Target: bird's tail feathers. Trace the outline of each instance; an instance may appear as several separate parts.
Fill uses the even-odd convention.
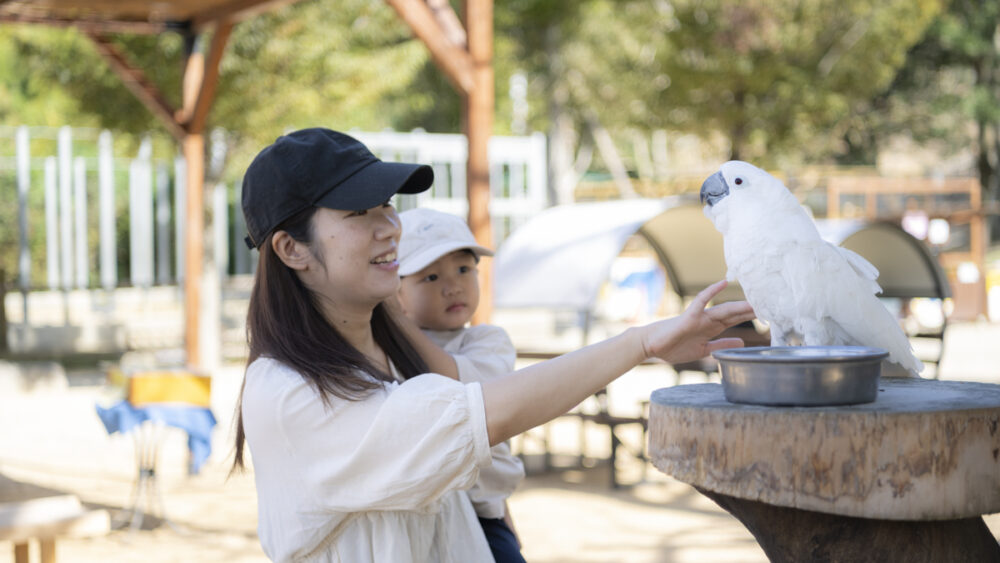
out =
[[[909,338],[889,311],[885,309],[885,314],[877,317],[866,319],[864,323],[857,323],[857,326],[848,326],[844,327],[847,333],[857,337],[864,336],[863,341],[856,341],[856,345],[880,347],[886,349],[889,353],[889,361],[900,366],[916,378],[923,369],[923,364],[914,354]]]

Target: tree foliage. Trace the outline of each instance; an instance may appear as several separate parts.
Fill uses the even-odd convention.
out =
[[[987,199],[1000,200],[1000,71],[1000,3],[970,0],[954,0],[942,16],[937,19],[920,42],[911,50],[905,67],[899,72],[891,86],[876,102],[886,109],[886,119],[867,125],[866,130],[883,138],[895,134],[907,134],[921,142],[935,142],[945,147],[944,153],[956,153],[974,146],[976,154],[976,168]]]
[[[885,94],[910,50],[941,11],[943,0],[672,0],[509,0],[495,4],[496,133],[508,133],[512,106],[506,93],[509,78],[518,71],[529,77],[530,129],[550,130],[558,119],[572,123],[579,141],[596,122],[621,140],[627,131],[662,129],[730,139],[732,156],[769,163],[840,156],[850,162],[871,159],[873,131],[883,112],[895,111]],[[458,96],[430,60],[425,48],[382,0],[337,0],[305,0],[239,23],[235,28],[222,64],[220,85],[210,125],[224,128],[235,151],[232,169],[240,170],[250,154],[285,130],[315,124],[341,128],[458,130],[460,117]],[[0,28],[0,55],[19,62],[0,71],[0,122],[82,123],[138,132],[159,126],[149,113],[123,88],[86,39],[72,31],[6,26]],[[997,3],[957,0],[949,14],[969,14],[942,19],[932,28],[949,69],[960,53],[990,52]],[[174,104],[178,104],[184,39],[170,33],[155,37],[118,36],[114,39]],[[967,114],[991,122],[997,92],[984,88],[962,98]],[[941,135],[944,119],[912,122],[916,134]],[[931,72],[933,56],[922,69],[912,68],[914,81]]]
[[[639,72],[631,81],[606,81],[614,70],[608,69],[590,77],[593,91],[608,92],[607,83],[622,87],[604,98],[603,108],[617,98],[622,101],[616,121],[706,134],[719,130],[731,140],[731,157],[773,161],[776,154],[817,157],[837,149],[828,142],[829,132],[861,102],[886,87],[904,61],[908,48],[918,40],[941,6],[936,0],[896,0],[874,3],[863,0],[727,1],[680,0],[671,2],[618,4],[602,11],[599,22],[618,16],[624,20],[618,32],[645,24],[647,34],[625,42],[602,59],[620,74],[632,69]]]
[[[423,46],[385,3],[379,0],[338,0],[333,10],[329,1],[308,0],[244,21],[234,29],[220,67],[220,80],[208,127],[225,129],[234,171],[240,169],[257,149],[289,129],[318,125],[347,129],[382,129],[403,121],[416,122],[413,107],[433,111],[434,94],[412,88],[426,77],[430,59]],[[0,72],[0,123],[96,125],[135,134],[164,129],[127,89],[99,56],[88,39],[75,31],[23,26],[0,27],[0,55],[7,54],[18,63]],[[174,107],[179,107],[186,39],[177,32],[152,36],[115,35],[112,40]],[[207,50],[208,36],[195,47]]]

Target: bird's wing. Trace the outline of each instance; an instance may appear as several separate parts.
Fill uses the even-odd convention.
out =
[[[877,284],[878,270],[861,256],[849,250],[824,242],[824,247],[814,253],[820,260],[805,267],[813,269],[806,274],[813,285],[811,297],[801,306],[812,314],[819,314],[832,320],[854,341],[850,344],[886,348],[890,354],[890,360],[901,365],[916,376],[922,369],[922,364],[913,354],[910,342],[895,316],[884,306],[877,296],[882,290]]]

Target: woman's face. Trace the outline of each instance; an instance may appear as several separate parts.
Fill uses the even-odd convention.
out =
[[[349,211],[319,208],[312,218],[314,264],[301,274],[304,283],[314,291],[328,298],[338,307],[373,307],[397,291],[399,283],[397,253],[397,246],[401,231],[399,218],[394,208],[388,203],[362,211]]]

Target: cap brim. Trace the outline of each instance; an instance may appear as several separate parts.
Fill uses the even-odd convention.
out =
[[[399,266],[398,273],[401,276],[411,275],[422,270],[440,258],[457,250],[467,249],[479,256],[493,256],[494,252],[486,247],[464,243],[460,241],[455,241],[457,242],[434,245],[401,261]]]
[[[335,209],[358,211],[375,207],[384,203],[397,193],[415,194],[424,191],[430,187],[433,182],[433,170],[430,166],[406,163],[375,161],[357,172],[330,190],[316,201],[314,205]]]

